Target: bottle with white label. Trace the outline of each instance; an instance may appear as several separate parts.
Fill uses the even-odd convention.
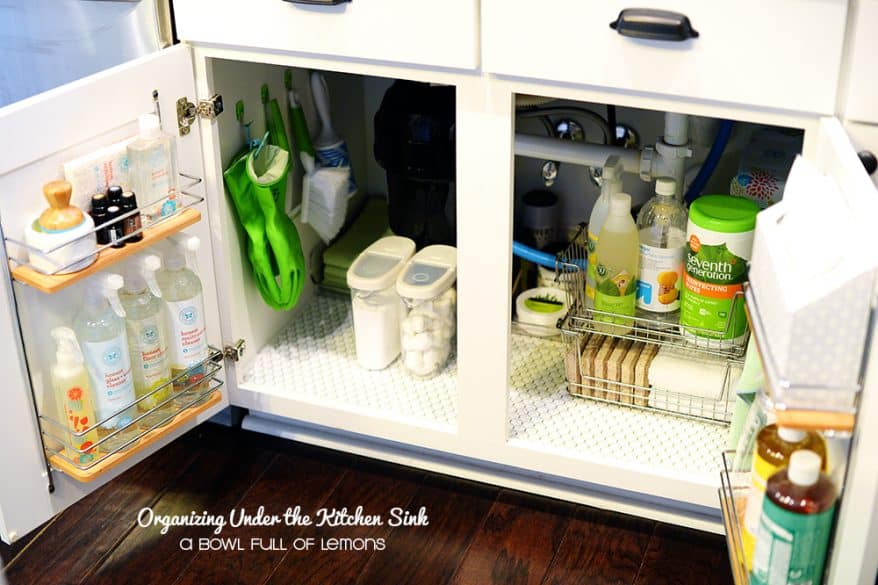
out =
[[[585,301],[587,307],[593,308],[595,304],[596,270],[598,261],[597,250],[597,244],[599,236],[608,215],[610,206],[610,200],[613,194],[621,192],[622,186],[622,165],[618,156],[614,155],[608,158],[602,170],[602,179],[601,192],[592,209],[587,229],[587,259]]]
[[[51,377],[56,398],[60,403],[59,411],[63,416],[69,430],[66,454],[71,460],[80,465],[87,465],[95,459],[98,449],[94,445],[100,440],[94,425],[97,421],[87,372],[83,364],[83,358],[74,331],[67,327],[57,327],[51,330],[51,334],[57,345],[56,360],[51,369]]]
[[[138,137],[127,146],[127,151],[131,189],[136,194],[143,208],[141,216],[144,226],[149,226],[160,218],[171,215],[177,210],[177,194],[176,145],[174,136],[162,132],[159,117],[154,114],[143,114],[138,118],[139,132]]]
[[[676,181],[669,178],[659,178],[656,182],[656,195],[645,204],[638,215],[637,221],[640,243],[640,272],[638,281],[637,300],[638,315],[646,318],[675,324],[679,322],[680,297],[687,226],[687,212],[683,204],[676,199]]]
[[[139,400],[137,409],[142,413],[148,413],[140,419],[139,425],[142,429],[147,430],[169,423],[173,413],[170,382],[171,376],[168,358],[168,345],[164,314],[162,310],[161,293],[155,274],[161,265],[160,258],[154,254],[135,259],[127,265],[124,286],[119,296],[127,316],[125,320],[130,354],[135,392]]]
[[[169,335],[169,354],[175,401],[182,407],[194,405],[206,391],[206,383],[202,381],[206,371],[205,363],[209,354],[207,342],[201,281],[194,271],[187,266],[187,260],[194,265],[194,255],[200,244],[198,237],[190,237],[181,242],[177,242],[171,252],[165,255],[163,268],[157,272],[157,279],[164,303],[165,319]]]
[[[115,274],[103,274],[87,289],[84,305],[74,319],[74,329],[82,350],[96,404],[97,418],[100,423],[97,429],[101,441],[98,449],[104,452],[122,450],[132,447],[135,443],[136,428],[131,423],[136,417],[135,397],[127,339],[124,321],[125,312],[119,301],[118,292],[123,286],[122,276]]]

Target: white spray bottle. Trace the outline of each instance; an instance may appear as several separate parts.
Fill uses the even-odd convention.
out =
[[[56,360],[51,369],[51,377],[56,399],[70,433],[68,439],[67,457],[79,464],[87,464],[94,460],[97,450],[94,446],[100,438],[94,426],[96,422],[92,393],[87,372],[83,364],[83,358],[74,331],[67,327],[57,327],[51,330],[51,334],[57,345]]]
[[[168,355],[168,338],[160,298],[162,294],[156,279],[156,272],[161,266],[161,259],[154,254],[135,258],[126,265],[124,286],[119,296],[126,315],[126,328],[131,360],[134,387],[137,398],[144,398],[138,402],[138,410],[150,413],[139,420],[141,428],[148,429],[170,422],[171,404],[168,400],[171,396],[171,376]]]
[[[601,192],[593,207],[588,224],[587,244],[588,252],[588,263],[586,277],[586,305],[590,308],[594,308],[596,279],[595,271],[597,266],[598,258],[596,253],[598,237],[609,213],[611,196],[622,191],[622,165],[620,159],[616,154],[608,158],[603,168]]]
[[[135,400],[129,353],[124,321],[125,312],[119,300],[118,291],[123,287],[123,278],[117,274],[104,274],[96,277],[96,281],[87,289],[84,305],[74,319],[74,329],[79,340],[95,398],[97,417],[101,423],[97,429],[102,441],[102,451],[113,451],[134,445],[126,445],[132,438],[134,431],[130,424],[136,415],[136,409],[132,405]]]
[[[157,279],[165,304],[165,314],[169,335],[169,356],[176,400],[180,406],[191,405],[206,389],[201,381],[205,375],[205,362],[209,354],[206,334],[204,309],[201,280],[189,266],[195,266],[195,253],[200,245],[200,240],[193,236],[180,241],[175,241],[172,250],[165,255],[162,269],[157,272]]]

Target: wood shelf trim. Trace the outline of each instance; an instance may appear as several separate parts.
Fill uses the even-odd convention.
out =
[[[27,265],[20,265],[12,269],[13,279],[47,294],[53,294],[100,271],[104,270],[126,258],[143,250],[157,242],[170,236],[200,221],[202,213],[188,206],[175,216],[166,220],[154,227],[144,229],[142,241],[127,243],[123,248],[108,248],[99,253],[97,260],[89,266],[79,271],[67,274],[47,275],[39,272]]]
[[[145,434],[129,450],[111,455],[107,457],[97,464],[85,470],[80,469],[62,457],[56,454],[49,456],[49,463],[53,468],[61,471],[80,482],[91,482],[122,463],[131,458],[196,417],[219,403],[222,398],[221,391],[217,388],[204,403],[185,409],[179,413],[167,424],[152,430]]]

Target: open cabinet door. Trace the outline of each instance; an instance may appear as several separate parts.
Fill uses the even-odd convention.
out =
[[[197,104],[190,47],[179,45],[0,109],[0,133],[5,139],[0,155],[0,223],[3,229],[2,267],[3,277],[0,286],[0,326],[2,397],[0,412],[0,441],[7,446],[0,453],[0,537],[10,543],[227,406],[229,400],[221,387],[205,403],[184,411],[161,431],[142,438],[129,452],[83,482],[49,464],[43,448],[40,415],[52,400],[49,370],[55,351],[47,330],[58,325],[69,325],[88,277],[52,295],[20,281],[19,273],[10,269],[25,255],[10,240],[23,240],[24,225],[35,220],[45,206],[40,187],[46,182],[63,177],[62,163],[137,134],[137,116],[154,111],[154,91],[158,95],[163,131],[177,135],[178,168],[182,175],[204,177],[198,123],[184,136],[179,135],[176,102],[182,96]],[[191,206],[145,234],[143,245],[158,235],[160,225],[168,225],[188,214],[188,221],[176,223],[180,234],[198,236],[202,242],[196,262],[203,289],[207,341],[213,347],[222,348],[207,206],[198,201],[218,194],[205,194],[203,186],[183,178],[180,185],[192,196]],[[221,368],[216,375],[217,384],[226,377]],[[111,272],[118,264],[106,268]]]
[[[878,470],[878,460],[875,456],[875,446],[878,442],[878,370],[878,322],[873,318],[867,340],[865,367],[856,425],[852,440],[843,495],[838,512],[838,519],[828,567],[828,585],[874,585],[878,571]],[[836,180],[861,225],[854,228],[875,234],[875,222],[878,217],[878,192],[866,172],[847,133],[837,118],[826,118],[821,121],[817,140],[816,162],[821,171]],[[822,242],[818,239],[815,245],[832,245],[832,242]],[[873,300],[873,317],[878,294],[877,290]],[[878,242],[870,251],[878,255]]]

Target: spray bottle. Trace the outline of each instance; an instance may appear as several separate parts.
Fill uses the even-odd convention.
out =
[[[54,390],[68,428],[71,433],[68,437],[67,457],[80,465],[89,463],[95,459],[97,448],[93,446],[98,440],[97,430],[92,427],[96,421],[91,389],[87,372],[83,364],[83,358],[74,331],[67,327],[57,327],[51,330],[51,334],[57,345],[56,360],[51,369],[51,377]]]
[[[136,409],[133,405],[135,398],[124,320],[125,312],[119,300],[118,291],[123,287],[123,278],[117,274],[98,275],[86,292],[84,305],[74,319],[74,329],[79,340],[95,399],[98,421],[98,434],[101,438],[102,451],[114,451],[133,446],[133,442],[126,445],[134,436],[135,430],[130,424],[136,416]]]
[[[622,166],[619,156],[613,155],[608,158],[603,168],[601,192],[593,207],[588,224],[588,238],[587,242],[588,254],[588,261],[586,277],[586,306],[593,309],[595,302],[596,270],[598,259],[596,251],[599,235],[609,213],[611,196],[622,191]]]
[[[201,243],[197,237],[190,237],[180,241],[175,241],[172,250],[164,256],[164,267],[157,272],[157,279],[165,304],[165,317],[169,334],[169,355],[176,402],[181,406],[191,406],[206,389],[203,381],[208,353],[202,290],[202,283],[190,266],[195,266],[195,254]]]
[[[141,428],[148,430],[170,422],[172,412],[170,380],[171,376],[168,358],[168,341],[162,309],[161,292],[156,279],[156,272],[161,266],[160,258],[154,254],[136,258],[126,266],[124,285],[119,297],[126,314],[126,329],[132,367],[133,382],[136,396],[144,399],[137,403],[140,412],[148,414],[139,420]]]

